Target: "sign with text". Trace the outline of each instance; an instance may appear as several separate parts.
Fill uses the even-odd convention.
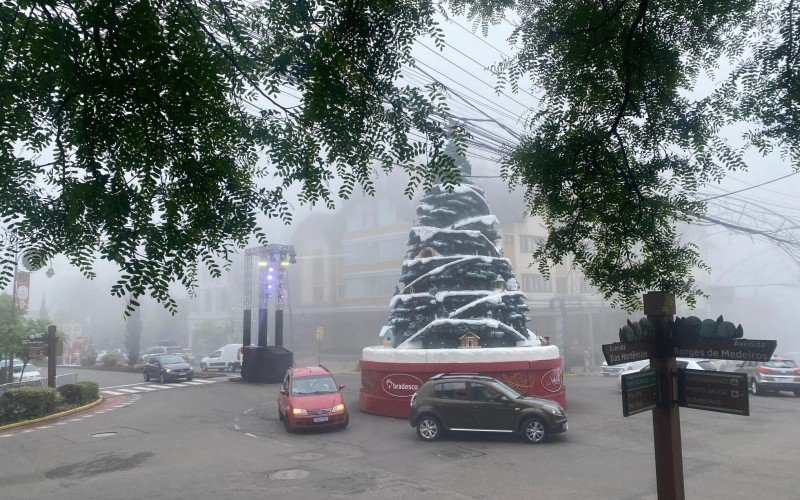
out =
[[[655,371],[651,370],[644,371],[628,374],[621,377],[622,392],[623,414],[625,417],[647,411],[658,407],[658,396],[657,377]]]
[[[324,336],[324,330],[322,326],[317,326],[316,329],[316,334],[315,332],[317,342],[321,342],[323,340]]]
[[[32,358],[45,357],[46,355],[46,348],[43,346],[34,346],[28,345],[26,354],[28,358]]]
[[[720,359],[742,361],[769,361],[776,348],[777,341],[773,340],[723,339],[699,339],[695,340],[675,339],[671,342],[670,355],[677,357]]]
[[[686,369],[678,369],[677,373],[679,406],[690,408],[749,416],[749,401],[747,387],[747,375],[743,373],[720,372]]]
[[[654,356],[654,346],[648,342],[617,342],[615,343],[602,345],[602,350],[606,361],[608,365],[616,365],[636,361],[649,359]]]

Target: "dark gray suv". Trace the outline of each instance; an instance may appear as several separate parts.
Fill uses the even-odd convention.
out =
[[[470,431],[518,433],[529,443],[540,443],[550,434],[565,432],[568,428],[567,419],[564,409],[556,402],[542,398],[524,397],[503,383],[487,375],[467,373],[437,374],[422,385],[412,397],[411,402],[410,425],[415,427],[420,438],[425,441],[433,441],[440,438],[446,431]]]

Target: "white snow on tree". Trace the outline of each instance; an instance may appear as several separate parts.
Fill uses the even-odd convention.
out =
[[[471,182],[469,163],[460,157],[457,161],[464,173],[462,184],[449,193],[439,184],[423,196],[417,208],[418,225],[411,229],[408,242],[408,259],[403,263],[399,291],[391,301],[389,323],[395,333],[394,346],[407,347],[411,344],[425,348],[458,348],[461,335],[472,333],[479,337],[480,347],[506,347],[534,344],[535,340],[527,328],[525,295],[518,290],[509,259],[503,257],[496,244],[500,239],[497,220],[494,216],[481,188]],[[511,285],[507,291],[504,287],[497,289],[498,285]]]

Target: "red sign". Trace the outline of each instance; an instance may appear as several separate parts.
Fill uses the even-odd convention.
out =
[[[397,397],[406,397],[410,398],[419,388],[423,384],[422,380],[412,375],[400,373],[384,376],[382,383],[383,390],[389,395]]]
[[[541,382],[542,387],[547,391],[553,393],[557,393],[561,391],[563,383],[563,379],[562,372],[560,368],[556,368],[546,372],[543,376]]]

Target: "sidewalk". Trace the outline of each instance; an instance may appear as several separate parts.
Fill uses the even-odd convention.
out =
[[[358,370],[358,362],[360,358],[360,353],[356,354],[343,354],[321,353],[319,360],[316,352],[294,352],[294,367],[309,366],[316,366],[319,364],[326,367],[331,373],[338,373],[349,372]]]

